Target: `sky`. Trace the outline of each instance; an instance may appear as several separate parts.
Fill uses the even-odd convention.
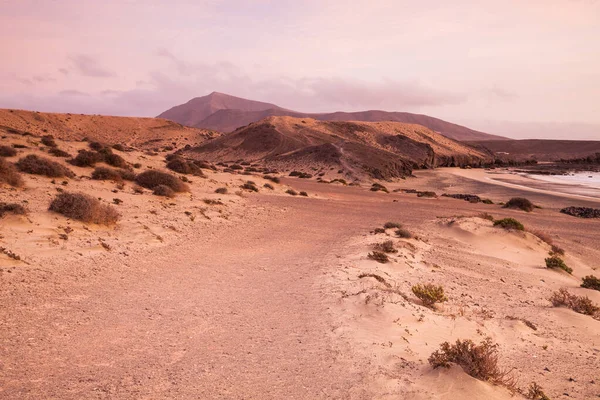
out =
[[[266,102],[303,112],[355,111],[373,109],[422,113],[492,133],[519,138],[600,139],[600,0],[409,1],[397,0],[227,0],[0,0],[0,48],[5,52],[0,63],[0,108],[17,108],[40,111],[137,116],[155,116],[173,106],[214,91]]]

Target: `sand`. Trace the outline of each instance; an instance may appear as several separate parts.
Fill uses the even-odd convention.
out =
[[[1,189],[0,201],[28,201],[28,217],[7,216],[0,221],[0,244],[23,257],[18,262],[0,254],[0,398],[121,399],[137,398],[318,399],[498,399],[521,398],[507,389],[471,378],[458,368],[432,370],[426,359],[444,340],[492,338],[499,346],[500,365],[512,371],[521,388],[537,381],[551,398],[588,399],[600,395],[600,321],[562,308],[552,308],[547,299],[554,290],[565,287],[600,304],[600,292],[579,288],[580,277],[599,272],[598,220],[580,220],[557,212],[566,205],[600,206],[597,199],[565,196],[482,179],[478,170],[437,170],[416,172],[416,177],[388,185],[390,189],[403,188],[477,194],[499,202],[524,193],[543,208],[530,213],[447,198],[418,198],[415,194],[370,192],[368,182],[359,187],[317,183],[313,180],[286,178],[271,191],[235,193],[241,183],[250,178],[262,187],[261,177],[206,171],[207,179],[192,177],[191,193],[164,200],[148,193],[134,195],[130,184],[116,193],[115,184],[74,178],[64,188],[89,192],[110,204],[115,196],[124,201],[117,207],[124,217],[115,227],[86,226],[45,210],[60,183],[52,184],[50,178],[26,176],[26,190]],[[516,217],[532,230],[542,230],[567,251],[565,260],[574,270],[573,276],[543,267],[550,247],[530,233],[504,232],[477,215],[485,212],[499,217]],[[432,310],[422,306],[409,287],[422,281],[444,285],[449,301]],[[373,244],[389,238],[399,250],[386,265],[367,259]],[[399,221],[416,236],[411,239],[395,239],[392,230],[377,235],[370,233],[388,220]],[[162,155],[124,154],[128,161],[162,169]],[[395,289],[391,292],[374,278],[358,278],[361,273],[378,274]],[[284,194],[288,187],[308,192],[309,198]],[[61,147],[74,152],[85,143],[60,143]],[[229,187],[229,195],[214,194],[217,187]],[[89,175],[91,170],[73,168],[78,175]],[[206,205],[205,198],[221,201],[221,205]],[[68,241],[60,238],[69,226]]]

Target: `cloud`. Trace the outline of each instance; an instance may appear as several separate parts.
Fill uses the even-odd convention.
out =
[[[59,92],[59,96],[80,96],[89,97],[90,95],[89,93],[81,92],[83,91],[73,90],[64,90]]]
[[[101,66],[97,60],[90,56],[83,54],[75,54],[70,57],[71,62],[73,63],[73,67],[81,74],[85,76],[91,77],[102,78],[115,77],[116,73],[105,68]]]

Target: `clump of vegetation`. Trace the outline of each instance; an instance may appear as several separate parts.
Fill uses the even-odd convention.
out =
[[[563,255],[565,254],[565,250],[562,248],[554,244],[552,244],[551,247],[551,255],[555,255],[555,254],[559,255]]]
[[[341,178],[337,178],[332,180],[328,183],[334,183],[338,182],[345,186],[348,185],[347,181],[344,179]]]
[[[420,191],[417,193],[417,197],[434,198],[438,197],[436,193],[432,191]]]
[[[221,188],[217,188],[215,191],[215,193],[222,194],[227,194],[228,191],[227,188],[223,187]]]
[[[265,183],[263,186],[263,187],[268,189],[270,190],[274,190],[274,189],[273,185],[269,184],[270,183]]]
[[[166,167],[176,172],[184,174],[203,175],[201,168],[194,163],[187,160],[179,156],[175,156],[168,161]]]
[[[389,221],[391,222],[387,222],[383,225],[384,229],[402,228],[402,224],[401,224],[397,222],[393,222]]]
[[[600,291],[600,278],[598,278],[592,275],[588,275],[583,278],[582,281],[581,287],[586,288],[593,289],[599,291]]]
[[[49,210],[55,212],[59,213],[67,217],[89,223],[108,225],[116,223],[119,218],[119,213],[111,206],[103,204],[97,199],[82,193],[74,193],[62,192],[57,195],[50,205]]]
[[[157,186],[162,185],[167,186],[175,192],[185,192],[189,191],[189,186],[175,176],[171,174],[155,170],[148,170],[143,172],[136,176],[135,182],[141,186],[153,190]]]
[[[50,177],[74,177],[75,175],[73,172],[61,164],[52,160],[32,154],[20,159],[16,164],[16,167],[22,172]]]
[[[550,400],[550,398],[544,393],[542,388],[537,383],[533,382],[532,382],[528,389],[527,393],[525,395],[527,399],[532,400]]]
[[[389,190],[384,186],[378,183],[373,183],[370,189],[370,191],[375,191],[373,192],[381,191],[387,193],[389,193]]]
[[[142,167],[142,164],[140,163],[134,163],[133,166],[133,168],[138,169]]]
[[[85,150],[81,150],[76,157],[69,161],[73,165],[80,167],[93,167],[97,163],[103,161],[103,155],[97,152]]]
[[[131,181],[135,180],[135,174],[131,171],[123,169],[115,169],[104,167],[96,167],[91,175],[92,179],[97,180],[111,180],[119,182],[123,180]]]
[[[8,146],[3,146],[5,145],[1,146],[0,147],[0,157],[12,157],[17,155],[17,151],[13,148]]]
[[[112,153],[109,148],[107,148],[108,152],[104,155],[103,160],[106,164],[119,168],[127,168],[128,164],[125,159],[123,159],[120,155]]]
[[[299,171],[293,171],[291,172],[290,172],[289,176],[294,177],[298,177],[303,179],[307,179],[312,178],[312,176],[311,174]]]
[[[549,300],[554,307],[566,307],[578,313],[592,316],[596,318],[600,318],[600,308],[596,305],[586,296],[581,296],[573,295],[563,288],[553,293]]]
[[[429,363],[435,369],[440,367],[449,368],[451,363],[459,365],[469,375],[477,379],[495,384],[514,387],[514,382],[507,371],[502,370],[498,365],[498,345],[492,342],[491,338],[487,338],[478,345],[470,340],[458,340],[453,344],[445,342],[440,345],[440,349],[435,351],[428,359]]]
[[[133,188],[133,192],[137,194],[142,194],[144,193],[144,189],[140,186],[136,185]]]
[[[412,286],[411,291],[422,301],[423,305],[429,308],[433,308],[436,303],[444,302],[448,300],[444,293],[443,287],[427,283],[428,284],[419,284]]]
[[[386,232],[384,228],[375,228],[373,232],[375,234],[379,234],[384,233]]]
[[[387,240],[383,242],[375,244],[374,247],[375,250],[386,253],[395,253],[398,251],[397,250],[394,246],[394,242],[391,240]]]
[[[300,192],[299,193],[300,196],[308,197],[308,193],[306,191],[302,191]]]
[[[13,164],[5,160],[4,158],[0,158],[0,183],[5,183],[11,186],[16,187],[22,187],[24,184],[24,182],[21,175]]]
[[[266,175],[262,177],[265,178],[263,179],[269,180],[277,184],[281,183],[280,182],[280,179],[281,178],[268,175]]]
[[[298,195],[298,191],[297,193],[294,189],[289,189],[285,191],[287,192],[286,193],[291,195],[294,196]]]
[[[372,251],[374,252],[368,254],[368,258],[376,261],[380,263],[385,263],[389,262],[389,257],[385,253],[378,251]]]
[[[400,238],[408,239],[412,238],[412,233],[406,229],[404,228],[400,228],[395,231],[396,236]]]
[[[57,145],[52,135],[43,135],[41,139],[41,143],[49,147],[57,147]]]
[[[479,218],[487,220],[494,222],[494,218],[491,214],[487,213],[480,213],[478,216]]]
[[[248,181],[239,187],[242,189],[243,189],[251,191],[258,192],[259,190],[255,183],[251,181]]]
[[[545,259],[546,267],[552,269],[561,269],[565,271],[570,274],[572,274],[573,270],[572,268],[568,267],[564,261],[559,257],[555,255]]]
[[[26,215],[27,211],[22,205],[14,203],[8,203],[0,202],[0,218],[5,217],[3,216],[7,214],[20,215]]]
[[[95,141],[91,142],[87,145],[93,150],[98,151],[105,149],[106,147],[105,145],[99,142]]]
[[[118,151],[125,152],[126,150],[126,148],[121,144],[117,143],[112,146],[113,149]]]
[[[505,218],[503,219],[494,221],[494,226],[498,226],[510,231],[511,230],[515,230],[524,231],[525,228],[523,224],[513,218]]]
[[[529,212],[533,211],[535,207],[533,203],[529,200],[525,198],[515,197],[516,198],[512,198],[505,204],[504,204],[503,208],[520,209],[524,211]]]
[[[49,154],[54,156],[56,157],[65,158],[69,158],[72,156],[67,152],[62,150],[57,147],[53,147],[48,150],[48,152]]]
[[[494,204],[492,200],[488,199],[484,199],[483,198],[482,203],[489,205],[490,205]]]
[[[153,193],[154,195],[166,197],[171,198],[175,197],[175,191],[170,187],[166,185],[158,185],[153,188]]]

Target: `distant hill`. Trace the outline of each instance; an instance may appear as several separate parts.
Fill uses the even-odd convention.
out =
[[[559,140],[526,139],[524,140],[479,141],[471,143],[475,146],[482,146],[490,150],[499,158],[508,160],[511,159],[516,161],[535,159],[539,161],[555,161],[561,159],[569,159],[586,157],[600,152],[600,141]]]
[[[439,119],[425,115],[400,112],[390,112],[374,110],[357,112],[311,113],[305,113],[289,110],[273,104],[248,100],[220,93],[214,92],[206,96],[195,98],[184,104],[172,108],[162,113],[158,117],[169,119],[184,125],[214,130],[222,132],[231,132],[238,128],[271,116],[288,116],[302,118],[311,118],[326,121],[358,121],[371,122],[388,121],[418,124],[426,127],[447,137],[457,140],[505,140],[506,138],[477,131]]]
[[[365,176],[381,179],[388,179],[410,175],[413,169],[446,166],[480,165],[492,160],[491,154],[445,137],[419,125],[394,122],[359,122],[323,121],[307,118],[296,118],[284,116],[271,116],[230,133],[204,143],[197,147],[184,151],[185,156],[211,161],[260,163],[284,171],[297,170],[306,172],[340,170],[350,179]]]
[[[162,146],[174,146],[197,145],[208,139],[219,135],[219,133],[197,128],[188,127],[166,119],[156,118],[121,117],[96,115],[48,113],[20,110],[0,109],[0,129],[23,134],[30,134],[35,136],[52,135],[56,138],[64,140],[80,140],[84,138],[109,144],[126,144],[146,148],[152,148]]]

